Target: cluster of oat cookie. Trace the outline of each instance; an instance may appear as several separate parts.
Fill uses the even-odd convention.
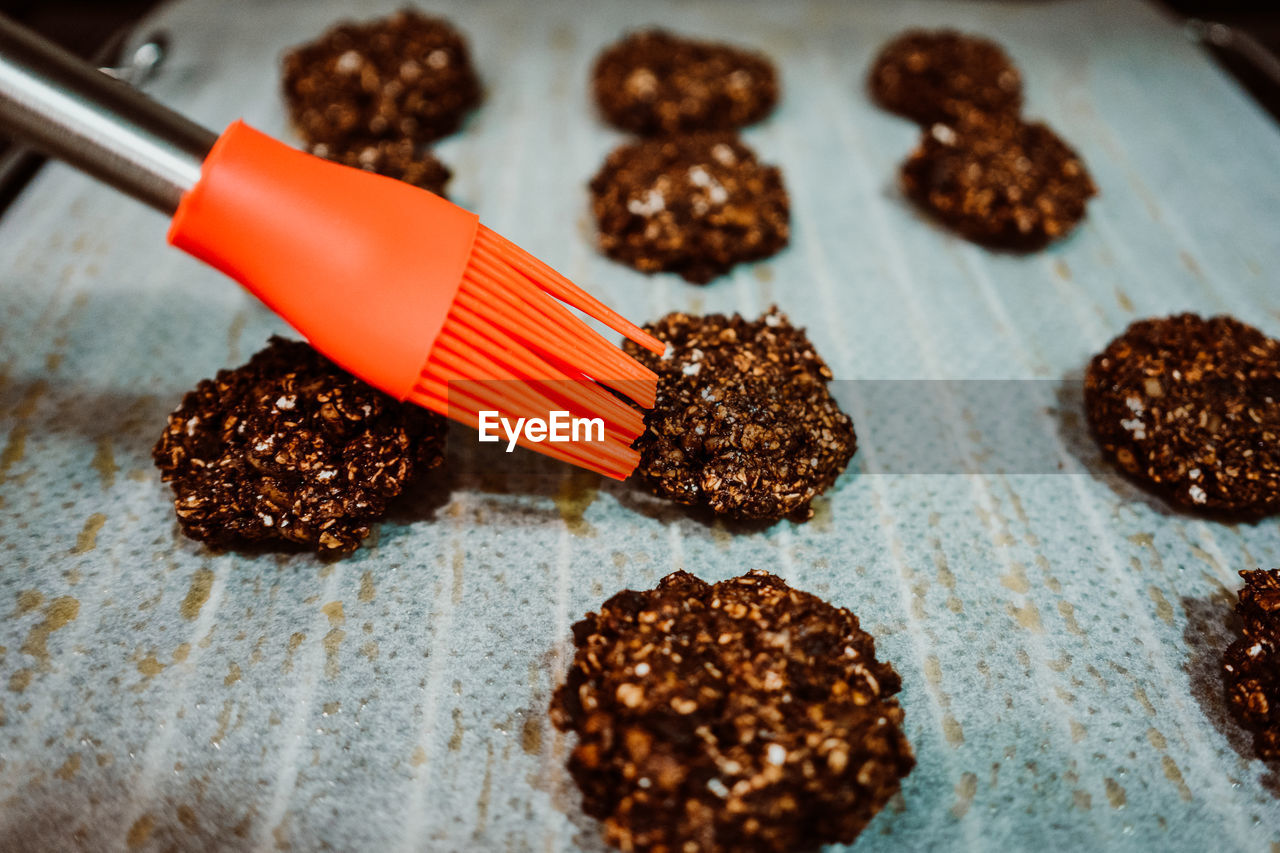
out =
[[[599,245],[604,254],[643,272],[676,272],[692,283],[706,284],[739,263],[767,258],[780,250],[789,242],[789,201],[779,168],[759,162],[754,151],[737,138],[736,130],[767,117],[778,100],[779,88],[775,66],[763,55],[726,45],[680,37],[658,29],[633,33],[603,51],[595,62],[593,93],[602,116],[616,127],[646,137],[615,148],[590,184]]]
[[[291,51],[283,59],[283,88],[290,118],[311,151],[320,156],[400,180],[442,194],[450,173],[425,147],[432,142],[457,130],[466,114],[477,106],[481,98],[481,85],[464,38],[447,20],[404,9],[386,18],[366,23],[347,22],[337,25],[316,40]]]
[[[567,765],[583,793],[583,809],[603,821],[606,839],[623,850],[716,853],[809,851],[830,843],[851,843],[897,792],[916,760],[902,729],[903,713],[896,698],[902,679],[889,663],[877,660],[874,639],[860,627],[857,617],[760,570],[711,585],[681,570],[664,578],[654,590],[620,592],[572,627],[577,652],[565,682],[552,697],[551,716],[558,728],[579,735]]]
[[[790,203],[779,168],[762,163],[735,131],[770,115],[780,96],[776,69],[766,57],[737,47],[682,37],[658,29],[630,34],[602,51],[595,63],[591,88],[601,115],[614,126],[646,137],[615,148],[590,183],[599,246],[605,254],[644,272],[676,272],[692,283],[706,284],[740,263],[772,256],[787,244],[790,231]],[[792,327],[785,315],[774,309],[758,319],[672,313],[645,328],[670,345],[660,359],[631,346],[627,351],[659,374],[658,402],[646,416],[647,432],[636,442],[642,456],[637,476],[656,495],[734,519],[775,521],[785,517],[808,518],[812,499],[830,487],[848,464],[856,445],[851,421],[836,404],[826,387],[832,376],[802,331]]]
[[[442,462],[446,423],[441,416],[412,405],[404,405],[339,368],[307,344],[275,337],[245,365],[200,382],[170,416],[152,455],[165,480],[173,487],[176,517],[186,535],[215,547],[241,546],[247,543],[284,543],[328,556],[350,553],[370,532],[370,524],[385,514],[389,503],[417,478]]]
[[[1180,509],[1227,521],[1255,521],[1280,512],[1280,341],[1228,315],[1206,318],[1190,313],[1135,322],[1090,361],[1084,380],[1084,398],[1089,424],[1104,456],[1128,477]],[[1236,609],[1242,623],[1242,637],[1225,652],[1223,666],[1228,706],[1239,722],[1253,732],[1259,759],[1280,760],[1280,570],[1240,572],[1246,582]]]
[[[884,47],[871,68],[869,85],[876,102],[923,125],[924,131],[918,146],[901,168],[901,184],[906,195],[939,221],[971,241],[990,246],[1023,251],[1040,248],[1070,232],[1083,217],[1087,200],[1097,191],[1079,155],[1045,124],[1022,119],[1022,77],[1002,48],[990,40],[949,31],[907,31]]]

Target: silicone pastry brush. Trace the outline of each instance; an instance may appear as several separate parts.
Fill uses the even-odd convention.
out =
[[[641,408],[654,405],[657,378],[561,304],[575,307],[646,348],[661,354],[665,346],[543,263],[478,222],[476,215],[422,189],[308,155],[236,121],[219,137],[0,16],[0,123],[5,131],[172,216],[168,241],[241,282],[333,362],[398,399],[411,401],[477,428],[482,411],[504,417],[548,420],[553,412],[601,422],[572,442],[535,441],[523,430],[518,443],[556,458],[622,480],[635,468],[639,454],[630,446],[644,429]]]

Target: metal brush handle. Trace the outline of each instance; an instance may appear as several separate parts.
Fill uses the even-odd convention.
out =
[[[199,180],[202,162],[218,136],[8,19],[0,15],[0,127],[15,138],[64,161],[167,214],[174,213],[184,193]]]

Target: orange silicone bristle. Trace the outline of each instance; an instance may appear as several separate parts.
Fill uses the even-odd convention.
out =
[[[645,428],[642,412],[616,395],[621,393],[644,408],[654,405],[657,376],[610,343],[557,300],[562,299],[650,350],[661,352],[665,346],[513,244],[481,225],[454,301],[410,400],[479,429],[481,412],[492,411],[505,418],[547,418],[552,411],[566,411],[572,418],[600,419],[604,441],[535,442],[522,435],[517,443],[549,456],[620,480],[629,475],[640,458],[631,446]]]
[[[573,346],[578,340],[600,338],[587,325],[554,300],[546,298],[533,284],[502,269],[502,262],[478,249],[473,255],[469,272],[472,288],[458,294],[454,305],[465,305],[481,312],[501,317],[504,322],[517,325],[532,323],[543,330],[544,342],[554,337],[557,346],[543,349],[544,354],[572,375],[578,370],[619,391],[647,409],[654,405],[656,393],[656,378],[646,370],[642,380],[636,381],[634,370],[637,364],[620,350],[610,345],[586,349]],[[571,354],[569,363],[559,359],[559,354],[566,351]]]
[[[481,225],[477,237],[477,246],[490,247],[510,264],[546,292],[560,300],[588,314],[639,345],[659,355],[665,353],[665,344],[612,310],[544,263],[495,232]]]

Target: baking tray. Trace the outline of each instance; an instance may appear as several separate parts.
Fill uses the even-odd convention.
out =
[[[1280,527],[1213,523],[1170,512],[1103,466],[1081,423],[1078,379],[1089,357],[1135,318],[1178,311],[1227,312],[1280,333],[1279,133],[1250,100],[1151,6],[1117,2],[665,3],[530,4],[485,0],[439,9],[468,33],[488,89],[485,106],[437,151],[455,171],[452,196],[637,320],[674,310],[759,312],[775,301],[804,326],[841,380],[947,380],[948,393],[854,410],[865,448],[810,522],[739,531],[525,453],[510,456],[454,431],[446,472],[412,496],[350,560],[325,565],[306,555],[214,554],[181,536],[148,453],[167,412],[198,379],[245,360],[281,324],[231,283],[163,245],[164,219],[57,165],[44,170],[0,223],[0,849],[601,850],[563,766],[571,742],[551,729],[544,709],[570,658],[569,625],[620,588],[645,588],[679,567],[712,581],[760,566],[856,612],[903,677],[902,705],[919,764],[855,849],[1051,849],[1280,850],[1278,783],[1225,714],[1216,672],[1238,569],[1280,564]],[[590,60],[625,28],[653,23],[758,46],[779,62],[786,92],[774,117],[744,134],[764,159],[782,165],[793,203],[794,242],[784,253],[700,289],[669,275],[646,278],[595,254],[583,186],[621,136],[601,125],[588,103]],[[948,24],[992,35],[1006,45],[1026,75],[1028,111],[1053,123],[1082,153],[1102,189],[1078,234],[1030,257],[988,252],[953,238],[916,215],[894,190],[894,171],[917,137],[913,126],[872,106],[862,84],[875,48],[906,26]],[[172,55],[147,90],[216,128],[241,115],[268,131],[288,135],[277,87],[278,55],[340,18],[390,12],[393,3],[190,2],[167,5],[138,31],[169,30]],[[976,416],[963,391],[967,380],[1036,380],[1056,391],[1030,414],[1055,456],[1043,470],[1006,469],[982,430],[962,431],[962,473],[877,474],[874,424],[942,404],[961,426]]]

